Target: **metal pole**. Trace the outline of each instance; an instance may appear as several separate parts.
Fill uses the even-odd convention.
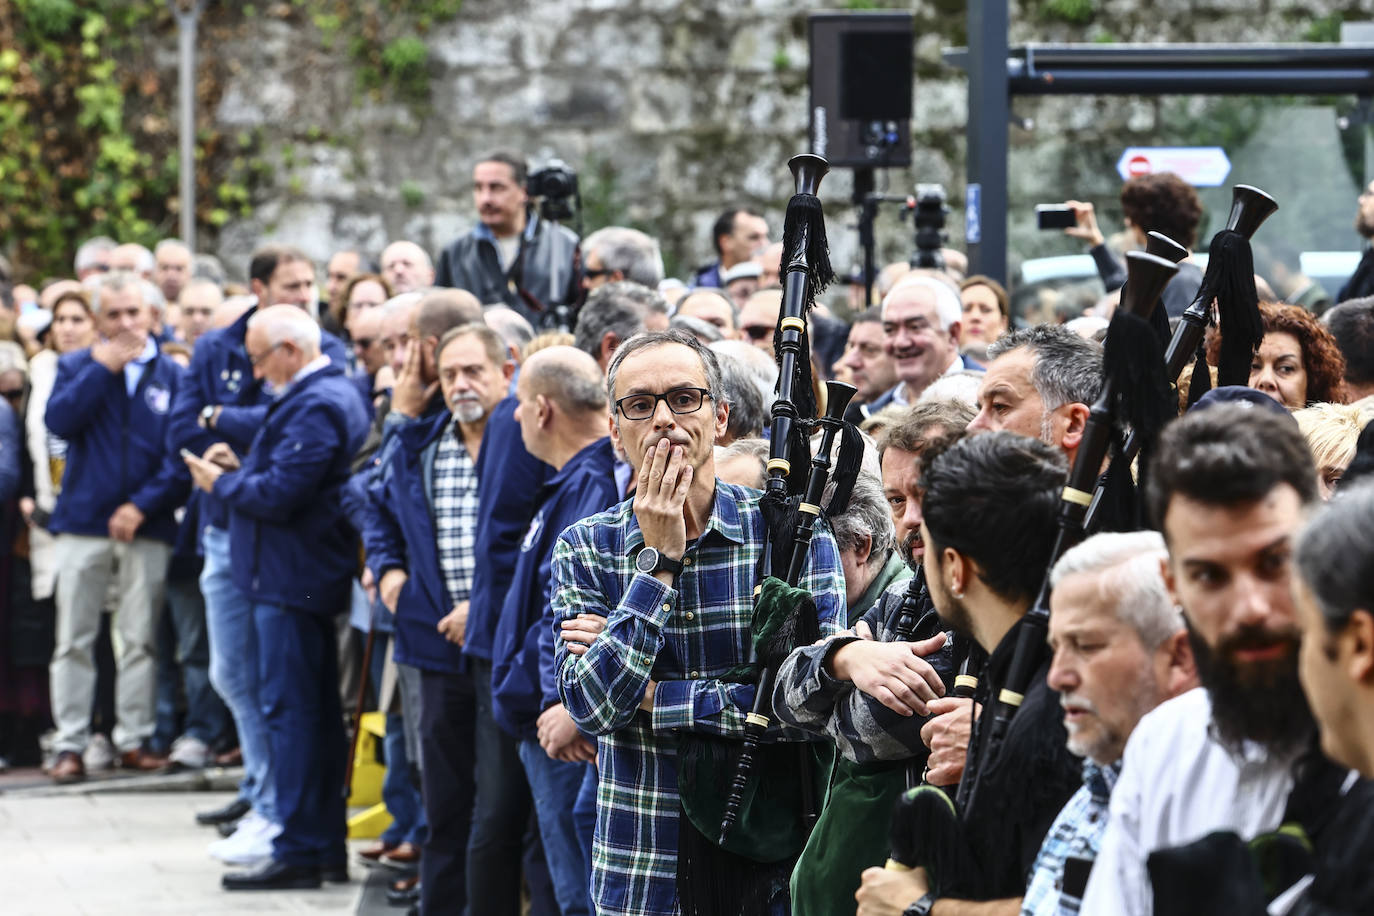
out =
[[[1007,163],[1009,138],[1008,51],[1008,10],[1006,0],[970,0],[968,7],[968,173],[966,235],[970,273],[985,274],[1006,284],[1007,244]]]
[[[179,81],[179,170],[180,238],[192,252],[196,251],[195,152],[195,55],[199,17],[205,6],[205,0],[169,0],[178,25],[179,49],[178,61]]]

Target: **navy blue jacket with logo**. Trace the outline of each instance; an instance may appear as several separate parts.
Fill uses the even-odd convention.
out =
[[[621,501],[614,471],[616,458],[608,436],[580,450],[539,492],[539,508],[521,544],[513,579],[497,624],[493,648],[493,713],[499,725],[516,738],[534,738],[538,715],[559,700],[554,659],[554,620],[551,608],[551,567],[554,547],[561,534],[574,523],[608,509]]]
[[[409,576],[401,591],[393,620],[395,661],[428,671],[451,674],[465,671],[460,648],[438,632],[435,625],[452,610],[439,561],[432,504],[433,467],[440,437],[452,426],[452,414],[445,408],[433,414],[409,421],[390,432],[382,445],[364,512],[367,520],[363,535],[368,564],[378,582],[391,569],[403,569]]]
[[[348,608],[357,563],[356,536],[344,513],[342,492],[349,479],[351,460],[369,429],[366,409],[356,387],[336,364],[332,363],[296,382],[265,408],[265,417],[237,471],[224,474],[216,481],[212,493],[228,507],[233,582],[251,600],[307,612],[333,615]]]
[[[244,455],[262,423],[273,396],[254,378],[252,365],[244,345],[248,322],[257,309],[252,307],[230,326],[208,332],[196,341],[187,381],[174,400],[167,442],[168,451],[176,456],[183,447],[201,456],[214,442],[226,442],[239,457]],[[212,494],[204,494],[200,508],[201,522],[221,529],[228,528],[228,509]],[[349,364],[348,350],[338,338],[321,331],[321,351],[333,364],[346,370]],[[221,410],[213,429],[202,428],[198,422],[202,409],[207,406],[220,406]]]
[[[190,479],[183,462],[164,447],[172,404],[186,376],[177,363],[159,353],[146,365],[133,395],[128,395],[124,370],[113,372],[93,359],[88,348],[62,356],[44,420],[51,433],[69,443],[62,488],[49,525],[51,532],[108,537],[108,519],[121,504],[132,501],[146,517],[135,535],[172,543],[177,533],[173,512],[188,496]]]

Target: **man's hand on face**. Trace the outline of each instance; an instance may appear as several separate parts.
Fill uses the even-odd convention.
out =
[[[683,510],[692,479],[692,469],[686,461],[684,448],[663,437],[647,449],[639,474],[634,502],[634,511],[644,536],[645,547],[654,547],[669,559],[680,560],[686,548],[686,522]]]
[[[140,342],[136,336],[130,333],[122,333],[108,340],[102,339],[91,346],[91,355],[94,360],[113,373],[121,372],[126,365],[141,355],[146,342]]]
[[[439,389],[438,380],[428,385],[423,382],[421,349],[424,343],[416,338],[408,342],[405,362],[393,388],[391,407],[393,411],[403,416],[414,418],[421,416],[430,401]]]
[[[467,600],[456,603],[449,614],[445,615],[436,625],[438,632],[450,642],[460,646],[464,645],[466,625],[470,604]]]
[[[135,536],[144,519],[144,514],[133,502],[126,502],[117,508],[108,521],[109,534],[114,540],[124,542],[131,542]]]
[[[957,784],[962,776],[975,714],[974,705],[970,700],[951,697],[934,700],[928,706],[933,718],[924,725],[921,731],[921,739],[931,751],[927,761],[926,782],[937,787]]]
[[[929,712],[928,704],[944,694],[944,687],[938,673],[922,658],[939,650],[945,644],[945,633],[938,633],[933,637],[916,643],[900,642],[880,642],[864,639],[843,645],[830,656],[829,665],[833,676],[840,680],[851,681],[862,691],[902,716],[926,716]]]
[[[875,867],[870,867],[862,872],[862,884],[854,896],[858,902],[857,916],[900,916],[906,908],[917,901],[929,891],[929,885],[924,869],[919,868],[908,871],[898,871]]]

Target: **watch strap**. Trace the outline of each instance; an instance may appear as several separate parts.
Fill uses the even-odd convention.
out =
[[[668,557],[660,551],[658,553],[658,559],[653,571],[668,571],[676,577],[680,575],[684,567],[683,561],[675,560]]]
[[[928,892],[907,907],[903,912],[903,916],[929,916],[936,899],[933,893]]]

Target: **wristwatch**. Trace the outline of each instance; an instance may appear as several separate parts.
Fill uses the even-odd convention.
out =
[[[676,577],[682,572],[683,562],[666,557],[656,548],[644,547],[637,555],[635,563],[637,570],[651,575],[659,571],[667,571]]]
[[[928,892],[906,908],[903,912],[903,916],[929,916],[935,902],[936,898],[933,893]]]
[[[207,404],[201,411],[199,416],[203,427],[207,429],[212,428],[211,424],[214,418],[217,409],[216,405]]]

